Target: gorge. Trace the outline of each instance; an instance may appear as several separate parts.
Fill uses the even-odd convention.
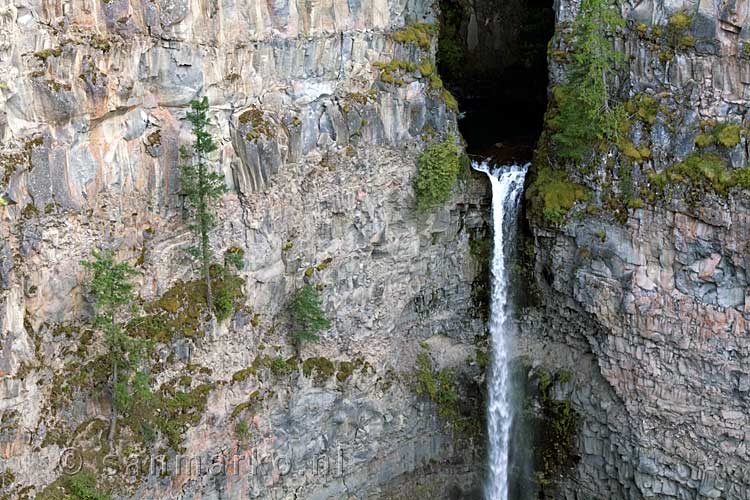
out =
[[[745,2],[401,1],[258,2],[254,0],[6,0],[0,4],[0,498],[391,498],[484,499],[491,461],[493,181],[470,163],[491,157],[494,165],[531,162],[519,202],[517,235],[504,265],[513,276],[508,289],[516,306],[506,378],[516,389],[508,432],[507,498],[750,500],[750,22]],[[217,145],[206,156],[207,166],[225,181],[208,235],[211,259],[207,278],[189,250],[197,243],[180,154],[196,140],[186,116],[193,100],[207,98],[207,131]],[[117,372],[110,335],[94,319],[102,312],[92,285],[92,250],[110,251],[138,272],[129,277],[134,299],[117,314],[117,322],[142,355],[124,357],[132,371]],[[115,373],[130,373],[119,394],[112,382]],[[213,304],[206,300],[205,283],[217,296]]]

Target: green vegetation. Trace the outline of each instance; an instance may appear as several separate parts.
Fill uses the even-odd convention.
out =
[[[422,49],[427,50],[430,48],[433,37],[437,34],[437,26],[432,24],[420,23],[415,23],[407,26],[403,29],[393,33],[393,39],[400,43],[415,43]]]
[[[552,397],[552,390],[555,385],[567,385],[572,379],[572,373],[568,370],[562,370],[554,375],[542,370],[538,370],[535,374],[537,379],[536,398],[541,410],[540,419],[537,426],[540,432],[538,447],[535,451],[537,464],[537,481],[542,489],[551,485],[553,478],[558,477],[561,471],[573,465],[577,459],[575,445],[580,419],[579,415],[567,400],[557,400]]]
[[[110,500],[111,496],[100,491],[98,487],[95,475],[87,470],[85,470],[73,475],[61,477],[56,480],[34,497],[38,500]]]
[[[728,123],[721,123],[714,130],[713,135],[717,143],[731,149],[735,147],[740,141],[741,136],[740,131],[740,127],[738,124]]]
[[[324,357],[312,357],[304,360],[302,367],[303,374],[307,377],[314,376],[314,381],[318,384],[322,384],[334,375],[335,369],[333,362]]]
[[[271,123],[265,119],[263,112],[255,106],[251,106],[249,109],[240,114],[238,120],[241,125],[250,125],[251,129],[245,136],[246,140],[251,141],[257,140],[261,137],[271,138],[275,134]],[[295,126],[300,124],[301,122],[296,115],[292,121]]]
[[[562,158],[582,161],[592,151],[592,147],[604,140],[617,141],[626,114],[621,105],[614,105],[609,98],[609,87],[614,72],[618,70],[623,60],[623,55],[615,50],[612,41],[607,37],[608,32],[625,23],[618,12],[607,0],[583,0],[580,13],[574,22],[573,33],[575,41],[573,59],[569,67],[569,83],[554,89],[554,108],[547,118],[549,128],[553,131],[552,139],[558,155]]]
[[[321,331],[330,328],[331,322],[325,315],[321,308],[321,299],[319,294],[314,286],[307,284],[295,293],[288,307],[292,324],[290,331],[290,335],[293,343],[298,350],[302,342],[311,341],[317,341],[319,338],[317,334]]]
[[[243,443],[247,442],[249,439],[251,434],[249,425],[246,420],[239,420],[235,425],[235,434],[238,440]]]
[[[441,4],[441,18],[440,35],[438,41],[437,60],[440,73],[454,75],[461,75],[464,69],[465,53],[463,47],[456,41],[461,39],[459,33],[464,14],[462,7],[452,2],[446,2]]]
[[[116,428],[116,421],[119,413],[128,409],[132,403],[132,393],[142,391],[143,375],[136,371],[144,349],[144,343],[126,334],[120,322],[123,315],[131,308],[134,298],[134,286],[129,279],[138,273],[128,263],[115,261],[113,253],[93,251],[93,260],[83,262],[84,266],[91,270],[93,274],[89,283],[89,288],[94,299],[96,312],[93,325],[104,332],[109,352],[109,363],[111,368],[110,385],[112,412],[109,434],[109,442],[113,441]]]
[[[456,430],[462,431],[466,429],[468,423],[461,413],[459,397],[455,389],[455,375],[451,370],[446,369],[435,372],[432,365],[432,361],[428,353],[423,351],[417,355],[415,376],[416,380],[415,392],[419,395],[427,397],[431,401],[436,404],[438,415],[453,425]]]
[[[673,46],[692,46],[692,37],[686,34],[692,22],[692,17],[684,12],[678,12],[669,17],[666,30],[667,41]]]
[[[176,337],[194,338],[202,336],[202,324],[208,309],[203,280],[195,280],[190,282],[177,281],[173,287],[166,292],[157,300],[144,306],[145,316],[133,319],[127,324],[127,330],[133,336],[161,342],[167,342]],[[210,269],[212,288],[215,292],[214,312],[219,320],[228,318],[241,300],[243,280],[232,273],[227,267],[223,268],[215,264]]]
[[[683,161],[668,168],[666,178],[673,182],[679,182],[687,178],[693,185],[708,187],[719,194],[726,195],[729,189],[736,187],[744,189],[750,189],[750,167],[735,169],[730,168],[726,161],[718,155],[710,153],[694,153]]]
[[[193,152],[189,153],[186,148],[181,147],[181,157],[194,160],[182,165],[180,181],[182,192],[190,206],[193,220],[190,226],[199,238],[199,247],[192,252],[201,261],[208,310],[213,312],[213,298],[210,273],[211,253],[209,238],[209,231],[215,224],[215,217],[213,213],[213,205],[223,196],[226,191],[223,175],[217,172],[210,172],[206,157],[218,148],[206,129],[210,122],[207,116],[208,100],[205,96],[202,100],[191,100],[192,111],[187,113],[187,119],[192,125],[192,129],[195,139],[193,146]]]
[[[225,253],[225,268],[233,267],[238,271],[243,269],[245,264],[244,259],[244,250],[238,247],[230,247]]]
[[[695,144],[700,148],[705,148],[714,144],[715,140],[713,134],[699,133],[695,139]]]
[[[417,70],[417,65],[411,62],[397,59],[394,59],[388,62],[375,62],[374,66],[380,70],[380,80],[385,83],[397,85],[403,85],[404,81],[401,75],[406,72],[411,74]]]
[[[527,199],[531,201],[533,207],[541,207],[543,216],[548,220],[555,223],[560,223],[565,215],[577,201],[582,201],[588,198],[588,191],[582,186],[569,181],[565,172],[551,169],[550,167],[545,167],[537,172],[537,176],[529,187],[526,194]]]
[[[44,63],[50,57],[59,57],[62,53],[62,49],[60,48],[51,49],[47,48],[49,49],[44,49],[34,53],[34,57],[38,59]]]
[[[648,125],[652,125],[656,122],[657,114],[659,107],[659,102],[654,97],[644,94],[638,94],[627,102],[625,106],[626,111]]]
[[[178,450],[182,439],[182,435],[188,426],[198,424],[206,408],[208,395],[213,388],[213,384],[201,384],[191,390],[176,390],[173,383],[165,383],[160,387],[159,391],[147,397],[137,398],[124,423],[145,443],[149,443],[153,440],[156,430],[165,438],[171,448]]]
[[[461,150],[454,136],[449,136],[445,141],[429,146],[420,156],[418,160],[418,171],[415,183],[415,189],[417,201],[417,209],[423,212],[433,209],[450,199],[451,193],[460,169]]]

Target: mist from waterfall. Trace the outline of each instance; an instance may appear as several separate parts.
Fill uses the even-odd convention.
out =
[[[506,166],[495,168],[485,162],[473,163],[472,167],[487,174],[492,186],[493,251],[490,265],[491,275],[490,330],[492,349],[491,363],[487,381],[488,401],[488,475],[485,487],[485,500],[508,500],[509,444],[513,413],[509,363],[509,346],[514,327],[509,299],[509,283],[508,263],[516,230],[518,211],[525,177],[528,166]]]

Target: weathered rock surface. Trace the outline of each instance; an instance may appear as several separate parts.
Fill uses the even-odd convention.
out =
[[[536,273],[546,308],[527,315],[520,351],[538,365],[576,370],[575,383],[559,388],[561,397],[569,397],[584,417],[578,443],[579,465],[560,485],[557,498],[692,498],[750,499],[750,479],[748,378],[750,374],[750,209],[746,192],[735,189],[724,195],[679,186],[645,202],[645,207],[626,210],[624,221],[601,209],[621,188],[622,157],[614,168],[603,161],[588,172],[569,170],[573,179],[590,188],[595,209],[585,210],[581,203],[564,225],[555,228],[537,221],[534,228],[537,256]],[[630,135],[635,145],[648,145],[651,155],[624,167],[632,171],[633,193],[647,193],[650,188],[648,173],[661,172],[696,151],[695,137],[711,120],[747,126],[747,64],[744,45],[749,24],[741,4],[652,1],[622,5],[628,24],[618,36],[617,46],[626,52],[629,62],[624,98],[645,94],[657,100],[652,123],[636,123]],[[655,26],[665,29],[669,17],[677,12],[692,16],[688,31],[694,43],[676,47],[653,35]],[[732,168],[746,167],[746,133],[729,149],[717,143],[708,150],[728,157]],[[558,23],[563,27],[576,16],[577,3],[562,2],[558,8]],[[553,63],[552,74],[557,83],[567,78],[563,65]],[[554,39],[554,48],[567,50],[565,35]]]
[[[455,130],[455,117],[418,71],[402,75],[404,85],[382,83],[373,62],[434,60],[434,50],[394,42],[389,33],[409,22],[435,22],[431,3],[387,1],[300,3],[149,1],[7,2],[0,7],[0,177],[17,205],[0,209],[0,458],[13,478],[0,493],[31,498],[65,471],[60,456],[64,447],[83,449],[110,412],[106,396],[78,388],[70,381],[95,376],[91,362],[103,353],[103,338],[83,336],[92,310],[84,289],[85,273],[80,263],[96,247],[107,247],[139,267],[138,294],[148,304],[178,283],[197,277],[185,250],[194,242],[183,217],[178,175],[179,147],[193,140],[184,117],[191,99],[206,94],[219,149],[212,158],[232,189],[222,201],[212,241],[217,259],[231,246],[245,251],[243,305],[228,323],[206,326],[207,334],[175,338],[157,345],[159,371],[152,372],[154,388],[189,373],[186,389],[210,386],[204,410],[181,438],[182,455],[224,467],[124,477],[129,494],[136,498],[367,498],[387,496],[383,487],[412,498],[408,474],[446,469],[430,486],[437,496],[476,485],[481,442],[464,443],[451,434],[431,403],[414,395],[411,377],[420,343],[436,335],[454,366],[475,376],[473,336],[483,333],[483,321],[472,312],[472,287],[479,267],[467,251],[470,233],[484,227],[485,184],[468,179],[447,206],[427,215],[416,214],[412,187],[416,156],[428,140]],[[265,369],[241,381],[232,376],[269,351],[279,359],[293,355],[281,318],[290,294],[306,282],[319,286],[332,327],[318,343],[302,349],[302,357],[332,360],[336,375],[296,368],[279,378]],[[250,398],[256,402],[248,415],[251,442],[240,444],[233,412]],[[262,470],[226,467],[235,455],[248,449],[258,452]],[[166,449],[132,450],[137,461]],[[357,368],[349,375],[340,364],[357,360]]]

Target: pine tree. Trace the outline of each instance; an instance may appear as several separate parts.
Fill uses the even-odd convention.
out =
[[[210,267],[212,256],[209,238],[209,232],[215,225],[214,205],[227,191],[223,175],[217,172],[210,171],[207,156],[218,148],[212,137],[206,129],[210,123],[206,113],[209,106],[207,96],[199,100],[192,100],[191,105],[192,111],[187,113],[187,119],[192,125],[192,130],[195,137],[192,154],[185,147],[181,148],[181,155],[184,160],[191,160],[181,166],[181,185],[182,193],[190,205],[193,221],[190,226],[198,237],[199,245],[195,254],[201,262],[203,278],[205,282],[208,309],[213,315],[213,299],[211,285]]]
[[[132,387],[141,385],[143,375],[135,372],[144,347],[143,342],[129,336],[124,330],[120,322],[124,314],[131,308],[134,298],[134,286],[129,279],[139,273],[126,262],[117,262],[111,251],[93,251],[92,260],[81,262],[85,267],[91,270],[92,276],[89,282],[89,288],[95,302],[94,325],[103,331],[108,348],[111,367],[110,390],[112,410],[109,433],[109,442],[114,439],[118,414],[127,410],[132,401]]]
[[[560,156],[580,161],[589,154],[597,141],[607,140],[616,142],[621,134],[620,127],[627,116],[621,104],[613,104],[610,93],[614,78],[626,57],[615,49],[611,36],[617,28],[624,25],[624,21],[616,7],[607,0],[582,0],[580,11],[573,25],[572,63],[568,66],[568,83],[555,89],[554,96],[558,112],[550,119],[550,124],[556,132],[553,137]]]
[[[298,351],[302,342],[307,341],[315,341],[319,340],[318,333],[330,327],[331,323],[324,313],[321,308],[321,299],[316,289],[312,285],[308,284],[296,292],[289,305],[289,309],[292,321],[292,327],[290,335],[294,344]]]

